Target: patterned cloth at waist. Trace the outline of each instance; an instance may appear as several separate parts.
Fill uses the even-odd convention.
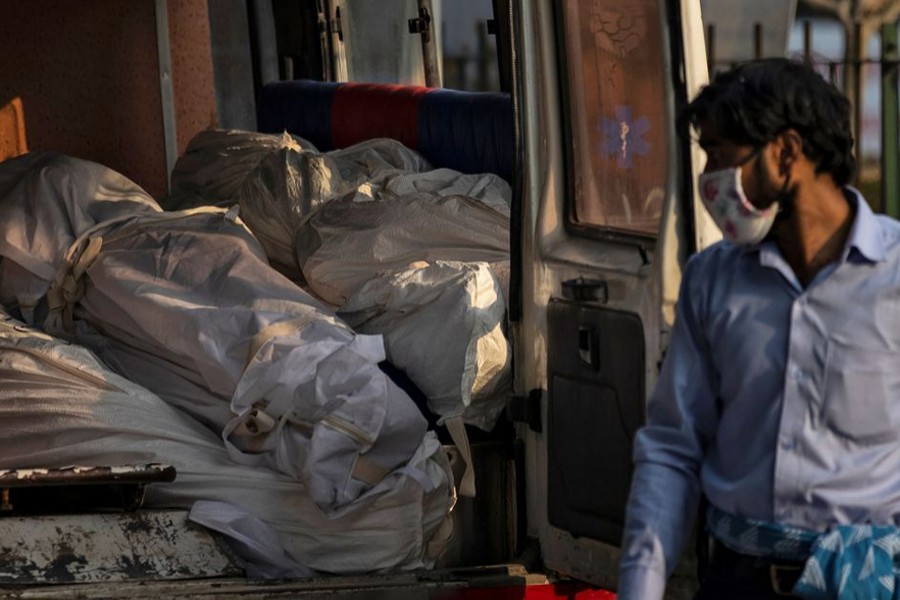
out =
[[[729,514],[711,505],[707,511],[706,522],[709,533],[728,548],[747,555],[794,561],[805,561],[804,571],[794,589],[794,595],[812,600],[838,599],[843,600],[900,600],[900,528],[894,525],[841,525],[824,532],[745,518]]]

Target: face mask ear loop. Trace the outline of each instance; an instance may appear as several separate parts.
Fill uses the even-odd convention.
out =
[[[790,194],[789,190],[791,179],[791,166],[787,163],[783,152],[782,157],[782,162],[780,166],[780,173],[786,177],[783,185],[777,196],[780,206],[779,213],[784,207],[784,200],[787,199]]]
[[[777,196],[777,201],[779,204],[779,212],[783,211],[785,204],[785,200],[790,196],[790,190],[789,190],[791,179],[790,167],[783,167],[783,171],[785,174],[785,180],[783,185]]]
[[[735,166],[742,167],[758,156],[761,152],[764,146],[756,146],[752,151],[752,152],[738,162]]]

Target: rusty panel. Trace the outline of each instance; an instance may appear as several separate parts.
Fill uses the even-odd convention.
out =
[[[53,150],[106,165],[132,179],[157,199],[166,193],[166,170],[159,77],[154,0],[79,0],[73,3],[56,0],[1,0],[0,5],[0,107],[19,96],[23,102],[30,150]],[[179,150],[214,118],[215,105],[208,15],[205,0],[169,0],[170,34]]]
[[[185,579],[241,575],[207,530],[187,522],[187,511],[146,511],[134,513],[53,516],[43,517],[11,517],[0,520],[0,585],[54,583],[85,583],[133,580]]]
[[[154,0],[80,0],[76,2],[60,2],[56,0],[2,0],[0,7],[0,106],[16,96],[23,98],[30,150],[52,150],[101,163],[123,173],[155,195],[165,190],[165,166],[156,41]]]
[[[24,117],[21,99],[16,97],[4,105],[0,105],[0,162],[23,154],[27,152],[26,132],[24,126]]]
[[[173,84],[176,113],[178,152],[182,155],[190,140],[199,132],[216,124],[216,107],[209,18],[207,0],[169,0],[168,4]]]

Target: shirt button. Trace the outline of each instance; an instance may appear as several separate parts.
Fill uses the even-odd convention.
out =
[[[782,440],[781,445],[782,449],[789,451],[794,449],[796,446],[796,441],[792,438],[786,438]]]
[[[804,373],[800,368],[795,366],[791,368],[791,375],[794,380],[799,382],[804,379]]]

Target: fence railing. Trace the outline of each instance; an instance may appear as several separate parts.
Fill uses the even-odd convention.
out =
[[[477,21],[474,26],[476,45],[474,49],[466,48],[456,54],[445,54],[443,58],[443,73],[444,87],[455,89],[471,91],[500,91],[500,78],[496,46],[492,43],[491,36],[485,23]]]

